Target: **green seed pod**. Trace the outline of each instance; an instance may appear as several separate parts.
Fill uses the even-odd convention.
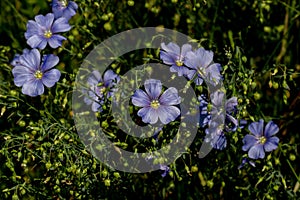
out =
[[[191,172],[198,172],[198,167],[196,166],[192,166],[191,168]]]
[[[130,0],[126,2],[128,3],[127,4],[130,6],[134,6],[134,1]]]
[[[104,181],[105,186],[109,187],[110,185],[110,181],[111,180],[107,179]]]

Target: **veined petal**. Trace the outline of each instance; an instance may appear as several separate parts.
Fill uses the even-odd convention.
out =
[[[106,87],[110,86],[111,82],[115,81],[117,82],[119,81],[119,77],[116,73],[109,69],[110,70],[108,70],[104,73],[104,77],[103,78],[104,84]]]
[[[47,44],[47,40],[41,36],[37,35],[35,35],[31,36],[27,41],[27,44],[33,48],[35,48],[44,49],[45,48]]]
[[[213,106],[217,107],[218,110],[220,108],[218,107],[223,107],[223,101],[225,100],[225,96],[224,92],[218,91],[215,92],[210,95],[212,104],[213,104]],[[225,102],[224,103],[225,105]]]
[[[73,1],[69,1],[68,6],[68,7],[74,9],[72,10],[77,10],[78,9],[78,5]]]
[[[192,46],[189,44],[184,44],[181,49],[181,56],[184,57],[186,56],[187,52],[192,51]]]
[[[261,136],[263,135],[264,121],[264,120],[260,119],[259,122],[254,122],[249,125],[248,128],[250,132],[257,136]]]
[[[172,42],[171,41],[168,45],[164,45],[166,44],[164,43],[161,44],[161,48],[165,51],[169,53],[172,53],[176,55],[180,55],[180,47],[176,44]]]
[[[259,145],[256,145],[250,148],[250,149],[248,153],[249,158],[256,159],[261,158],[262,160],[265,156],[265,153],[263,147],[263,145],[261,144],[257,144]]]
[[[25,54],[21,55],[19,60],[20,64],[28,68],[31,72],[36,72],[34,71],[39,70],[40,64],[40,52],[36,49],[32,49],[30,52]]]
[[[33,97],[40,95],[44,93],[44,86],[41,80],[34,79],[30,79],[32,80],[28,81],[25,83],[24,84],[22,88],[22,93]]]
[[[132,97],[132,101],[133,105],[137,106],[142,107],[150,106],[151,101],[149,97],[143,90],[139,89],[137,89]]]
[[[48,42],[51,48],[56,48],[61,46],[62,45],[62,41],[65,40],[66,40],[66,38],[60,35],[56,34],[54,35],[52,35],[51,38],[48,39]]]
[[[251,147],[256,145],[258,141],[258,140],[255,136],[248,134],[243,138],[242,142],[244,143],[244,144],[242,148],[243,151],[248,151]]]
[[[146,79],[144,86],[147,93],[150,96],[151,100],[159,99],[158,98],[162,90],[162,84],[160,80],[152,79],[148,79],[147,81]]]
[[[269,137],[264,145],[264,148],[266,152],[269,152],[274,150],[278,147],[279,139],[278,137],[270,137],[270,139]]]
[[[276,134],[277,132],[278,134],[279,128],[273,121],[269,121],[271,122],[268,122],[265,128],[264,133],[265,137],[269,138],[270,137]]]
[[[101,103],[97,101],[93,101],[92,106],[92,111],[95,112],[101,111],[101,107],[102,107]]]
[[[154,109],[150,107],[144,107],[139,110],[137,114],[138,114],[138,116],[142,117],[142,121],[145,123],[155,124],[158,120],[158,115],[157,110]]]
[[[213,60],[213,52],[211,51],[205,50],[204,48],[200,48],[196,50],[196,56],[199,57],[199,62],[198,66],[201,68],[206,68]]]
[[[53,24],[52,27],[52,32],[54,33],[65,32],[70,30],[71,28],[71,26],[69,24],[67,19],[63,17],[59,17],[61,18],[56,19]]]
[[[200,57],[199,57],[194,53],[196,52],[190,51],[186,53],[186,57],[184,61],[184,64],[190,68],[198,70],[197,69],[199,65],[200,59]]]
[[[32,36],[35,35],[41,35],[43,34],[42,27],[36,22],[32,20],[29,20],[27,23],[26,28],[27,26],[27,29],[24,35],[25,35],[25,38],[28,39]]]
[[[160,51],[160,58],[164,63],[168,65],[172,65],[175,64],[176,58],[176,56],[167,52],[163,51]]]
[[[48,71],[43,75],[42,80],[43,84],[49,88],[53,86],[59,79],[61,75],[60,71],[56,69],[51,69],[53,70]]]
[[[14,78],[14,82],[17,87],[20,87],[21,86],[29,80],[33,78],[34,78],[34,76],[31,72],[27,67],[19,66],[17,66],[13,68],[12,71]]]
[[[59,57],[52,54],[48,54],[50,55],[44,55],[43,58],[43,64],[42,62],[41,70],[43,73],[52,68],[56,65],[57,65],[59,61]]]
[[[69,4],[68,6],[63,12],[63,17],[64,17],[68,20],[77,13],[76,12]]]
[[[220,81],[218,80],[220,80],[222,76],[221,77],[219,66],[220,64],[215,63],[210,65],[205,69],[205,71],[206,79],[210,80],[214,80],[218,82]]]
[[[44,29],[50,29],[50,28],[52,24],[54,19],[54,15],[52,13],[48,13],[46,16],[40,15],[35,16],[35,21],[41,26],[46,28]]]
[[[87,82],[90,86],[94,86],[101,82],[102,82],[102,78],[100,73],[98,71],[94,70],[89,77],[88,76]]]
[[[173,106],[162,106],[164,105],[160,106],[157,110],[158,116],[160,120],[163,124],[167,124],[171,122],[172,121],[173,121],[180,115],[180,111],[177,107]]]
[[[172,87],[169,88],[163,93],[159,99],[160,104],[163,105],[176,105],[180,103],[181,102],[181,98],[178,96],[178,92],[176,88]]]
[[[231,98],[227,100],[225,105],[226,109],[226,112],[231,113],[235,111],[237,104],[238,106],[237,97],[231,97]]]

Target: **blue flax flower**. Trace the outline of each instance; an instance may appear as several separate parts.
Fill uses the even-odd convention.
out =
[[[144,85],[146,92],[140,89],[137,89],[132,97],[132,101],[133,105],[137,106],[142,107],[138,112],[138,116],[142,117],[142,121],[145,123],[155,124],[159,119],[163,124],[167,124],[172,121],[176,119],[180,113],[180,109],[173,105],[176,105],[180,103],[181,99],[178,95],[178,92],[176,88],[172,87],[169,88],[161,94],[162,90],[162,85],[161,80],[151,79],[146,80]]]
[[[52,3],[52,11],[54,14],[55,18],[58,18],[63,17],[67,19],[68,20],[73,16],[76,14],[76,10],[78,9],[78,5],[75,2],[66,0],[53,0]]]
[[[154,167],[157,167],[155,166],[159,165],[159,169],[161,173],[161,176],[164,177],[169,174],[170,170],[171,171],[169,166],[164,164],[155,164],[153,163],[154,161],[155,156],[151,155],[149,155],[149,156],[145,158],[146,162]]]
[[[250,164],[252,167],[256,167],[255,162],[252,161],[247,158],[243,158],[242,161],[242,162],[238,167],[239,170],[245,166],[246,164]]]
[[[199,123],[202,128],[206,127],[211,119],[211,115],[209,113],[208,106],[208,102],[206,97],[203,94],[199,96],[198,99],[200,103],[199,109],[200,115],[200,123]]]
[[[17,55],[11,64],[15,67],[12,70],[14,78],[14,82],[16,86],[21,87],[22,85],[22,93],[34,97],[40,95],[44,93],[44,85],[49,88],[53,86],[59,79],[61,75],[60,71],[56,69],[51,69],[58,64],[59,60],[57,56],[51,54],[49,55],[43,55],[41,63],[41,57],[40,52],[36,49],[31,50],[24,50],[22,55]]]
[[[115,90],[115,85],[119,82],[120,78],[120,77],[111,70],[108,70],[104,73],[103,78],[99,72],[95,70],[92,73],[89,77],[87,81],[89,89],[88,91],[83,91],[88,94],[86,95],[84,99],[85,103],[89,105],[92,105],[92,111],[96,112],[102,110],[102,106],[105,100],[113,96],[113,94]]]
[[[172,72],[177,72],[178,74],[178,76],[187,75],[189,70],[185,65],[184,67],[184,63],[186,56],[187,52],[191,51],[192,50],[192,46],[189,44],[184,44],[181,48],[176,44],[171,42],[167,45],[164,44],[166,43],[162,43],[161,46],[162,50],[160,52],[160,57],[166,65],[171,65],[170,70]]]
[[[274,136],[279,130],[278,126],[272,121],[268,122],[264,130],[264,120],[260,119],[258,122],[254,122],[249,125],[248,127],[249,131],[253,134],[248,134],[243,138],[243,142],[244,144],[242,148],[244,151],[248,151],[248,156],[253,159],[264,158],[265,156],[265,152],[269,152],[274,150],[278,147],[279,139],[278,137]]]
[[[195,51],[191,51],[187,52],[186,57],[184,64],[188,67],[192,69],[188,72],[187,76],[190,80],[191,79],[195,78],[195,81],[196,85],[200,85],[204,82],[203,81],[204,78],[212,83],[215,84],[219,83],[219,82],[221,78],[220,69],[221,71],[221,65],[217,63],[213,63],[213,53],[212,51],[208,51],[203,48],[200,48]]]
[[[58,33],[65,32],[70,30],[72,28],[71,27],[68,23],[67,19],[62,17],[57,19],[54,19],[54,14],[50,13],[49,12],[46,16],[40,15],[35,16],[35,21],[31,20],[28,21],[27,26],[27,30],[25,33],[25,37],[27,40],[27,44],[33,48],[35,48],[44,49],[48,43],[52,48],[56,48],[62,45],[62,41],[67,39],[66,38],[56,33]]]
[[[203,127],[209,125],[209,129],[205,130],[206,134],[210,134],[210,138],[206,138],[206,141],[211,143],[212,147],[216,149],[223,150],[227,146],[227,142],[226,138],[225,133],[235,131],[239,126],[238,120],[234,117],[237,113],[237,98],[233,97],[225,101],[225,105],[224,103],[226,113],[225,114],[225,125],[221,127],[222,120],[223,119],[219,117],[218,113],[223,106],[224,92],[216,92],[211,95],[211,103],[212,101],[211,112],[208,108],[208,103],[204,95],[199,96],[200,106],[200,126]],[[214,113],[217,117],[212,122],[211,115]]]

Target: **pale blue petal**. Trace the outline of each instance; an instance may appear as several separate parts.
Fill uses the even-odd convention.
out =
[[[263,145],[259,144],[257,145],[256,145],[250,148],[249,152],[248,153],[249,158],[256,159],[261,158],[262,160],[265,156],[265,153],[263,147]]]
[[[166,44],[164,43],[161,44],[161,48],[165,51],[169,53],[172,53],[176,55],[180,55],[180,47],[176,44],[172,42],[171,41],[168,45],[164,45]]]
[[[157,110],[154,109],[150,107],[144,107],[139,110],[137,114],[138,114],[138,116],[142,117],[142,121],[145,123],[155,124],[158,120],[158,115]]]
[[[116,83],[119,82],[120,79],[118,75],[113,71],[109,69],[110,70],[107,70],[104,74],[103,80],[104,82],[105,87],[110,87],[113,82],[115,81]]]
[[[25,38],[28,39],[32,36],[35,35],[43,35],[43,31],[41,26],[36,22],[32,20],[29,20],[27,23],[26,28],[27,26],[27,29],[24,35],[25,35]]]
[[[35,20],[41,27],[45,27],[46,30],[49,30],[52,24],[54,19],[54,15],[52,13],[48,13],[46,16],[40,15],[35,16]]]
[[[164,92],[159,99],[160,104],[163,105],[175,105],[180,104],[181,100],[182,99],[178,96],[178,92],[176,88],[172,87],[169,88],[165,91]]]
[[[227,100],[225,105],[226,109],[226,112],[231,113],[233,113],[235,111],[238,104],[237,99],[237,97],[231,97],[231,98]]]
[[[247,134],[243,139],[242,141],[244,145],[243,144],[242,150],[244,151],[248,151],[251,147],[256,145],[258,143],[258,139],[254,136],[249,134]]]
[[[274,150],[278,147],[279,139],[278,137],[271,137],[270,139],[269,137],[264,145],[264,148],[266,152],[269,152]]]
[[[147,93],[150,97],[151,100],[154,100],[158,99],[159,96],[161,92],[162,88],[162,84],[160,80],[152,79],[148,79],[147,81],[146,79],[144,86]]]
[[[38,35],[34,35],[32,36],[27,40],[27,44],[33,48],[45,49],[43,48],[45,48],[47,44],[47,40],[43,37]]]
[[[175,63],[176,61],[176,56],[167,52],[163,51],[160,51],[160,59],[163,60],[164,63],[168,65],[172,65],[177,63]]]
[[[62,17],[57,19],[56,19],[53,24],[52,27],[52,32],[55,33],[66,32],[70,30],[71,28],[71,27],[68,22],[66,18]]]
[[[271,122],[268,122],[265,128],[264,134],[266,138],[267,137],[268,138],[276,134],[277,132],[278,134],[279,128],[273,121],[269,121]]]
[[[59,57],[52,54],[48,55],[43,56],[43,62],[41,67],[41,71],[44,72],[52,68],[58,64],[59,62]]]
[[[163,106],[161,105],[157,110],[158,115],[160,120],[163,124],[167,124],[171,122],[172,121],[173,121],[180,115],[180,111],[179,108],[178,108],[174,106]]]
[[[259,122],[255,122],[251,123],[248,127],[249,131],[255,135],[260,137],[261,136],[263,135],[264,121],[265,120],[260,119]]]
[[[32,49],[30,52],[25,54],[21,55],[19,61],[19,65],[24,65],[22,66],[26,67],[33,73],[38,70],[39,70],[40,64],[40,54],[38,50],[36,49]]]
[[[194,53],[196,52],[190,51],[186,53],[186,57],[184,61],[184,64],[189,67],[193,69],[197,69],[199,65],[200,61],[200,57],[199,57]]]
[[[92,104],[92,111],[95,112],[101,111],[101,106],[100,102],[98,102],[94,101]]]
[[[200,48],[196,50],[196,55],[199,59],[199,63],[198,64],[199,68],[206,68],[213,60],[213,53],[212,51],[208,51],[203,48]]]
[[[184,57],[186,56],[187,52],[192,51],[192,46],[189,44],[184,44],[181,49],[181,56]]]
[[[48,39],[48,42],[51,48],[55,48],[54,49],[59,47],[62,46],[62,41],[65,40],[66,40],[66,38],[60,35],[54,34],[56,35],[52,35],[51,38]]]
[[[22,88],[22,93],[33,97],[40,95],[44,93],[44,86],[41,80],[34,79],[30,79],[32,80],[29,80],[25,83],[24,84]]]
[[[150,106],[151,102],[150,98],[149,97],[143,90],[139,89],[137,89],[132,97],[132,101],[133,105],[137,106],[142,107]]]
[[[14,81],[15,85],[19,87],[21,86],[29,80],[33,78],[34,78],[34,76],[31,71],[27,68],[23,66],[17,66],[13,68],[12,71],[14,77]]]
[[[60,78],[61,74],[59,70],[55,69],[51,69],[53,70],[48,71],[43,75],[42,80],[43,84],[49,88],[53,86]]]
[[[100,73],[98,71],[94,70],[88,78],[87,83],[91,86],[97,85],[98,83],[102,82],[102,78]]]

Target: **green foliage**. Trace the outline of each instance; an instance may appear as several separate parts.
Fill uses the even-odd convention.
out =
[[[77,1],[79,6],[77,14],[69,21],[73,26],[70,32],[64,34],[68,39],[61,47],[54,51],[60,58],[58,69],[63,73],[59,82],[41,96],[34,98],[22,94],[20,89],[14,85],[10,62],[16,53],[21,53],[24,48],[28,48],[24,35],[27,21],[34,18],[36,14],[45,14],[51,11],[50,5],[51,1],[25,0],[1,0],[0,35],[0,161],[0,199],[181,199],[298,199],[300,186],[299,153],[300,137],[299,133],[300,103],[299,73],[300,69],[300,6],[297,0],[282,1],[278,0],[270,1],[251,0],[215,1],[208,0],[170,1],[156,0],[138,1],[128,0],[97,1],[87,0]],[[97,161],[84,147],[76,133],[71,106],[72,91],[76,74],[83,60],[93,48],[104,40],[120,32],[134,28],[147,26],[158,26],[176,30],[192,37],[202,46],[215,52],[214,61],[220,63],[223,67],[222,73],[228,97],[234,96],[238,97],[241,118],[252,122],[262,118],[267,121],[273,120],[281,127],[278,135],[280,142],[278,150],[267,154],[265,159],[256,161],[256,168],[247,165],[240,170],[236,169],[247,154],[241,150],[243,136],[248,133],[246,128],[239,130],[228,137],[229,146],[223,151],[214,150],[205,158],[199,160],[197,153],[202,143],[203,131],[199,131],[198,136],[189,149],[170,166],[172,172],[163,179],[158,171],[141,174],[133,174],[115,171]],[[136,64],[135,59],[142,57],[142,62],[159,59],[157,52],[140,51],[137,57],[123,57],[114,64],[116,71],[125,72]],[[111,123],[111,118],[103,116],[103,126]],[[169,134],[167,130],[163,130],[162,134]],[[121,137],[123,143],[129,142]]]

